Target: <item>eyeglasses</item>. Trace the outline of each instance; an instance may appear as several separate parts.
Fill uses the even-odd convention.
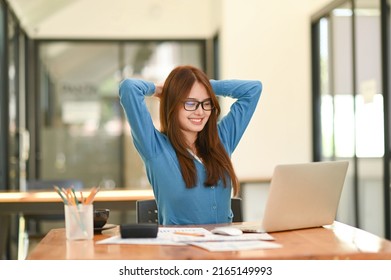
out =
[[[211,111],[214,107],[213,103],[212,103],[211,99],[208,99],[201,102],[193,100],[186,100],[184,103],[184,109],[187,111],[195,111],[199,108],[200,104],[202,108],[204,111]]]

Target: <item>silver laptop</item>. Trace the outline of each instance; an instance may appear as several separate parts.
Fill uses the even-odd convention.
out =
[[[277,165],[274,170],[268,196],[263,218],[259,226],[252,227],[241,225],[234,225],[239,228],[244,232],[272,232],[315,227],[332,224],[335,220],[340,198],[348,167],[348,161],[333,161],[331,162],[316,162],[296,164]]]

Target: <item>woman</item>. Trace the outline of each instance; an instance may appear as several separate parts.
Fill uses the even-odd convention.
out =
[[[137,79],[126,79],[120,83],[119,97],[129,122],[134,143],[145,164],[148,178],[154,192],[158,207],[158,220],[161,225],[211,224],[231,222],[233,216],[230,204],[231,194],[237,195],[239,190],[239,183],[230,159],[232,153],[238,144],[254,112],[263,86],[259,81],[224,80],[220,81],[211,80],[200,70],[191,66],[179,66],[170,73],[162,87],[151,82]],[[144,101],[144,97],[153,95],[160,98],[160,131],[155,128]],[[237,99],[226,116],[218,122],[220,107],[216,96],[225,96]]]

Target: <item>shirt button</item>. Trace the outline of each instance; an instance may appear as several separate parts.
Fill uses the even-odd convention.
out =
[[[216,187],[212,186],[211,189],[214,189]]]
[[[211,207],[215,210],[217,207],[215,206]]]

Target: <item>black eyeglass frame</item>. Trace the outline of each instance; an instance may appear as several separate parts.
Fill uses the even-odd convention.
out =
[[[208,99],[203,101],[191,100],[186,100],[183,102],[184,106],[184,109],[187,111],[195,111],[199,108],[200,104],[202,108],[204,111],[211,111],[215,108],[214,104],[213,104],[211,99]],[[195,106],[195,108],[191,110],[185,107],[187,102],[198,103]],[[209,102],[211,107],[212,108],[206,109],[205,110],[204,103],[206,103]]]

